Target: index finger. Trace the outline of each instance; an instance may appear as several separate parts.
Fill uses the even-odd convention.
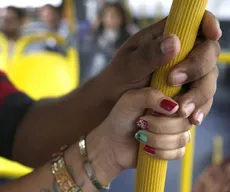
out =
[[[188,92],[179,96],[178,96],[176,100],[178,101],[180,107],[179,112],[183,117],[187,117],[191,115],[196,109],[198,109],[204,105],[213,98],[214,95],[216,91],[217,85],[218,72],[218,68],[216,66],[212,71],[201,79],[195,82],[191,85],[191,87]]]

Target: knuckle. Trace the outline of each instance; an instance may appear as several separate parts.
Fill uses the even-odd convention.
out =
[[[218,58],[221,52],[221,47],[219,42],[217,41],[210,40],[206,40],[208,47],[209,50],[213,50],[214,51],[214,55],[212,56],[216,56],[214,57]]]
[[[146,103],[148,106],[151,102],[152,104],[152,101],[160,97],[162,97],[162,92],[158,89],[154,89],[148,88],[150,89],[146,89],[146,94],[145,92],[146,96],[145,99],[146,97]]]
[[[217,41],[212,41],[212,43],[215,49],[215,56],[218,58],[221,52],[221,47],[219,42]]]
[[[188,132],[186,132],[182,133],[178,138],[178,142],[177,140],[178,146],[178,147],[182,147],[186,146],[186,145],[189,141],[189,139],[190,135],[189,137]]]
[[[156,137],[152,137],[152,140],[151,145],[155,147],[156,148],[164,149],[165,145],[164,147],[162,140]]]
[[[208,90],[208,88],[206,92],[204,88],[203,90],[199,90],[198,92],[200,96],[201,99],[199,100],[201,100],[200,105],[203,104],[204,104],[208,101],[213,97],[213,91],[212,90]]]
[[[192,89],[188,92],[189,98],[197,105],[195,106],[200,106],[204,104],[208,101],[214,96],[216,88],[215,87],[217,86],[205,86],[207,85],[206,83],[207,77],[204,78],[204,79],[193,84]],[[204,82],[201,82],[202,81]]]
[[[159,156],[161,159],[166,160],[175,160],[179,159],[183,157],[185,153],[185,146],[184,148],[176,149],[177,150],[166,151],[162,151],[160,155]]]
[[[203,106],[202,107],[200,110],[202,111],[204,115],[204,120],[206,118],[211,109],[213,102],[214,99],[213,98],[211,99]]]
[[[159,158],[163,159],[164,160],[171,160],[172,158],[172,153],[169,151],[163,151],[159,154]]]
[[[183,157],[185,154],[186,149],[184,146],[183,148],[177,149],[175,153],[176,155],[175,154],[175,159],[179,159]]]
[[[199,87],[198,88],[199,84],[194,84],[192,88],[184,95],[183,102],[182,104],[187,105],[188,101],[190,102],[197,98],[197,91],[196,91]]]
[[[202,77],[206,74],[205,67],[204,65],[200,65],[199,68],[198,66],[196,71],[197,77]]]
[[[148,92],[149,96],[149,97],[153,97],[158,98],[162,96],[162,92],[158,89],[152,89]]]
[[[200,55],[193,55],[188,58],[190,62],[193,66],[197,66],[195,67],[193,67],[194,73],[193,71],[193,75],[192,75],[194,79],[196,79],[205,75],[205,66],[201,64],[203,63],[201,62],[200,61]]]
[[[219,74],[220,72],[218,67],[216,65],[213,70],[215,75],[216,75],[217,80],[219,76]]]
[[[193,125],[190,123],[189,119],[186,119],[186,124],[184,130],[185,131],[190,131]]]
[[[153,132],[157,134],[165,134],[165,131],[163,130],[166,130],[166,125],[165,127],[164,123],[160,123],[162,124],[159,124],[159,126],[154,126],[153,128]]]

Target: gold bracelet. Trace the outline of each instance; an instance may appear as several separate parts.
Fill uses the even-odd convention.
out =
[[[96,189],[100,190],[104,189],[108,190],[110,188],[110,184],[109,184],[105,186],[100,183],[96,176],[90,161],[88,160],[87,159],[84,163],[84,167],[87,175],[91,181],[92,183],[96,188]],[[87,155],[85,136],[82,136],[80,139],[79,143],[80,153],[82,155],[88,158]]]
[[[64,158],[64,152],[67,148],[67,146],[63,146],[65,147],[62,147],[60,152],[56,154],[52,155],[54,156],[54,160],[53,158],[51,167],[52,169],[52,174],[53,174],[56,180],[58,186],[62,192],[83,192],[80,186],[76,185],[72,178],[67,170]]]

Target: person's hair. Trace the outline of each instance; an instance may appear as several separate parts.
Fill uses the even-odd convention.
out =
[[[12,11],[17,15],[18,19],[23,20],[26,16],[26,11],[24,9],[12,6],[8,6],[7,8],[6,6],[6,10]]]
[[[62,13],[61,7],[57,7],[50,4],[48,4],[44,5],[42,8],[41,6],[41,10],[45,8],[48,8],[54,11],[61,17]]]
[[[125,40],[129,37],[129,34],[127,30],[127,21],[126,12],[122,5],[118,2],[110,3],[112,2],[108,2],[106,3],[105,3],[102,9],[101,11],[100,9],[99,20],[99,26],[97,30],[96,35],[97,36],[101,35],[104,29],[105,28],[103,23],[102,20],[103,15],[106,9],[110,8],[114,8],[118,14],[119,14],[121,18],[120,35],[119,39],[117,41],[115,46],[117,47],[117,48],[123,44]]]

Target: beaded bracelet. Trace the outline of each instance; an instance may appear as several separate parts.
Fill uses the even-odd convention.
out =
[[[106,186],[102,185],[97,178],[95,173],[92,167],[92,165],[90,161],[88,160],[87,159],[84,163],[84,167],[87,175],[88,176],[92,183],[96,188],[96,189],[100,190],[104,189],[108,190],[110,188],[110,184]],[[82,136],[80,139],[79,143],[80,153],[82,155],[87,157],[88,153],[87,155],[86,145],[85,136]]]
[[[61,191],[62,192],[83,192],[80,186],[76,185],[72,178],[67,170],[64,158],[64,152],[67,148],[67,146],[63,146],[65,147],[62,147],[59,153],[53,155],[54,159],[52,160],[52,164],[51,166],[52,170],[52,174],[53,174],[56,180],[58,186]]]

